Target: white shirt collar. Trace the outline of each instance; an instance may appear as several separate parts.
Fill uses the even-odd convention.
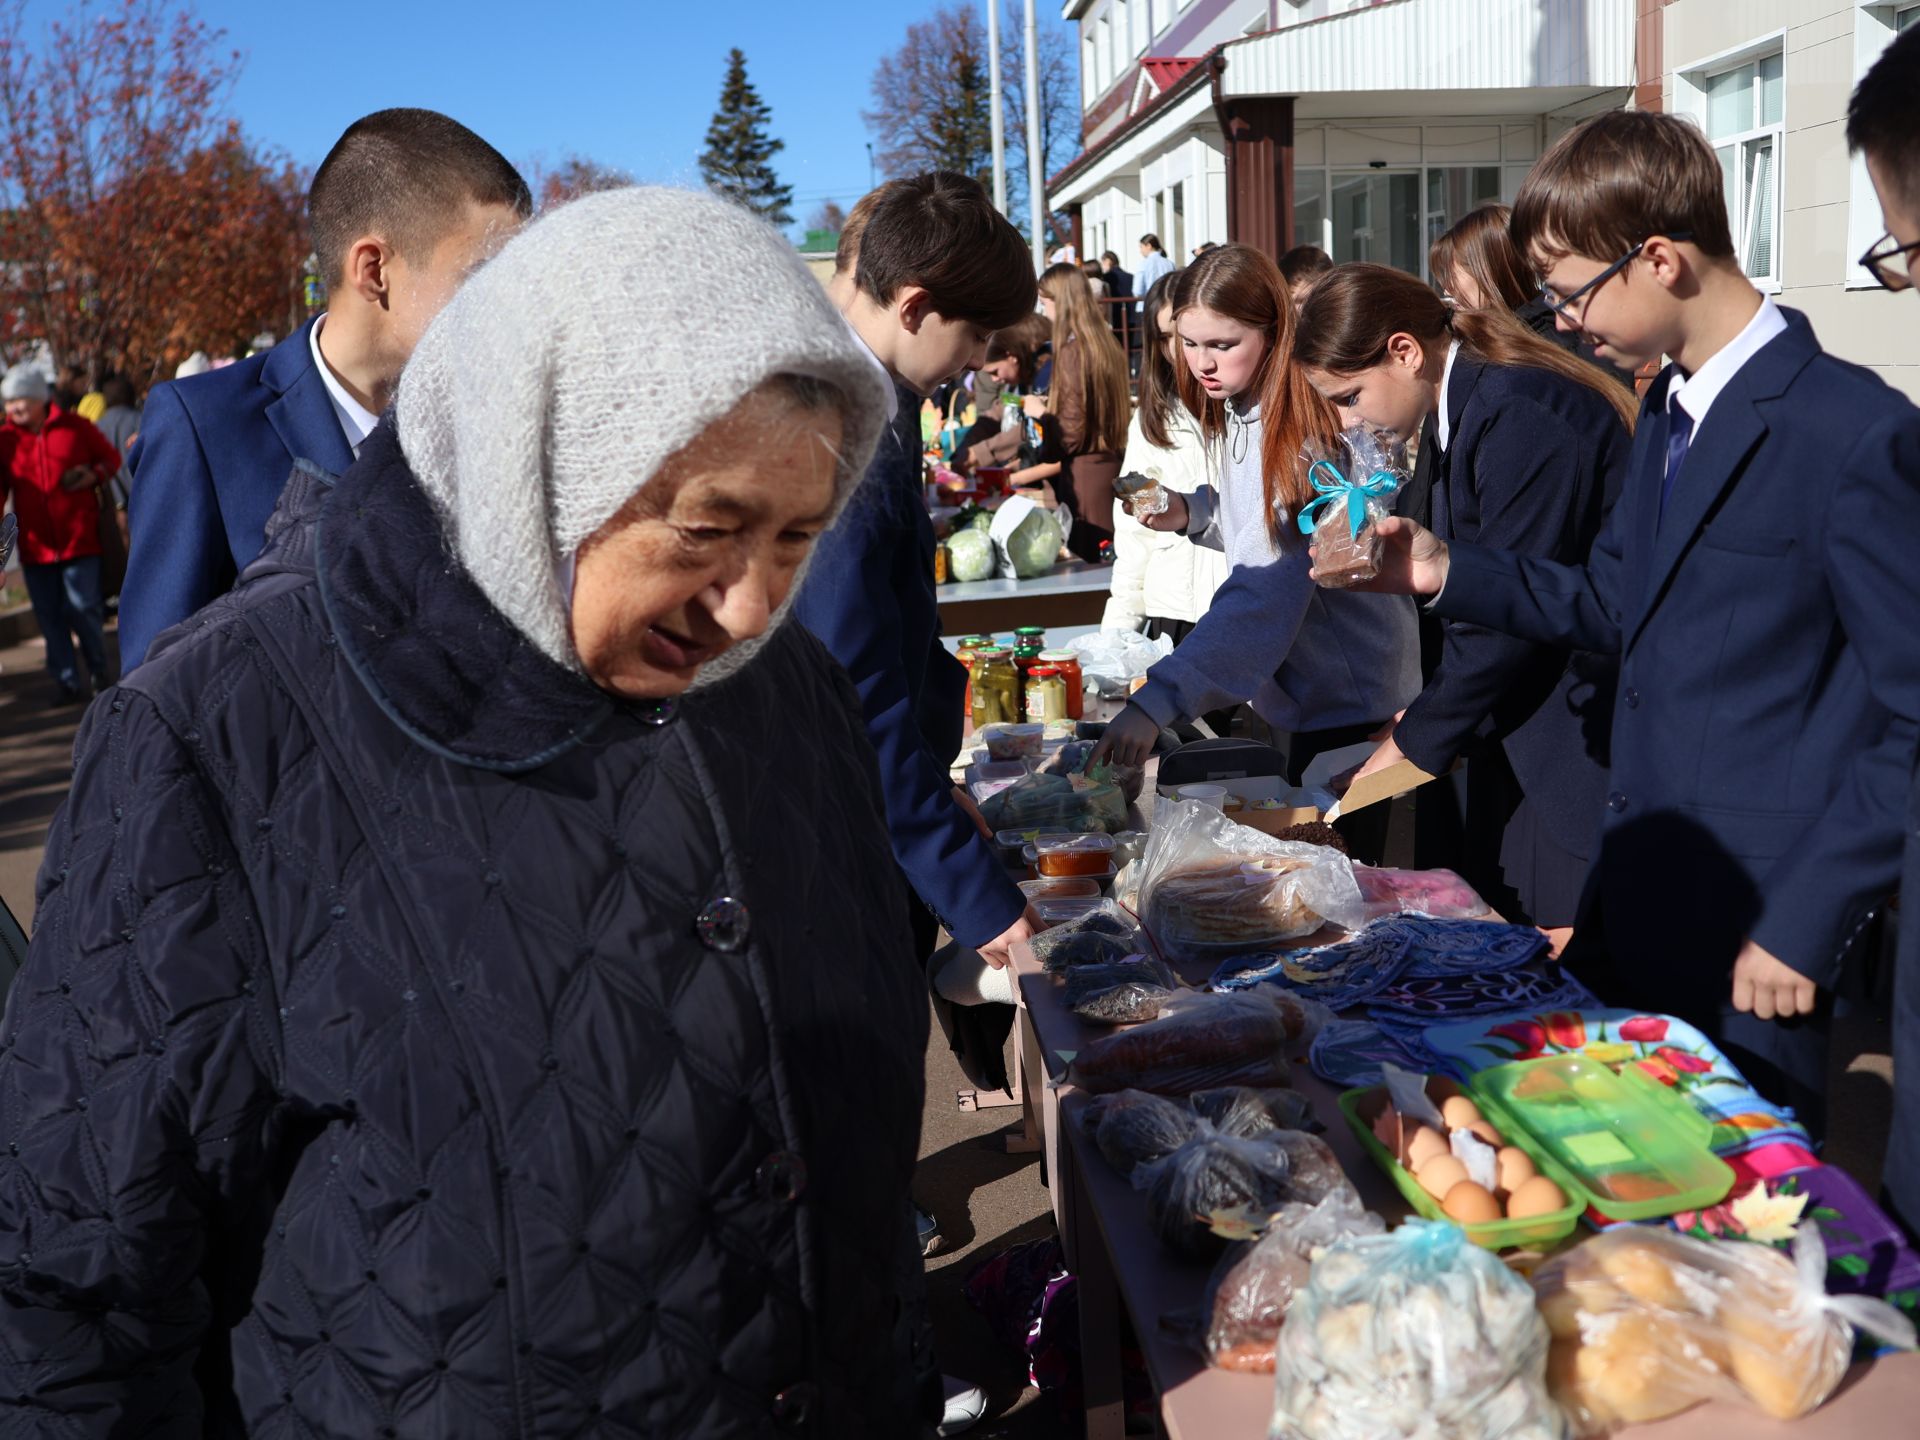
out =
[[[1449,448],[1450,439],[1449,391],[1451,376],[1462,342],[1455,338],[1450,344],[1438,396],[1436,414],[1436,428],[1438,444],[1443,453]]]
[[[1788,328],[1784,315],[1772,298],[1762,295],[1760,305],[1743,330],[1731,341],[1709,358],[1689,377],[1676,369],[1669,384],[1666,400],[1669,409],[1678,404],[1691,419],[1696,433],[1717,397],[1749,361],[1768,343]]]
[[[842,314],[842,321],[880,375],[884,383],[887,418],[890,424],[897,416],[898,408],[897,383],[893,376],[855,326]]]
[[[324,312],[315,322],[309,333],[309,341],[314,365],[324,384],[338,421],[353,454],[357,458],[365,440],[378,423],[378,416],[367,410],[341,383],[326,362],[320,349],[319,336],[326,319]]]

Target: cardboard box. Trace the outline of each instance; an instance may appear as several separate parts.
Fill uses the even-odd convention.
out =
[[[1330,822],[1375,804],[1407,793],[1436,778],[1409,760],[1402,760],[1349,786],[1321,817]],[[1303,777],[1308,785],[1331,791],[1333,778],[1364,763],[1377,747],[1374,742],[1364,741],[1340,749],[1324,752],[1308,765]]]

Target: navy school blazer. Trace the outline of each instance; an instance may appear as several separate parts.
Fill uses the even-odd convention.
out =
[[[1609,959],[1622,978],[1694,1015],[1725,1007],[1731,963],[1746,936],[1824,987],[1833,987],[1853,932],[1897,886],[1904,803],[1920,725],[1920,410],[1868,371],[1824,354],[1804,316],[1787,310],[1788,326],[1731,378],[1695,434],[1662,519],[1670,366],[1644,400],[1626,488],[1583,567],[1466,544],[1453,547],[1450,576],[1435,608],[1449,618],[1621,659],[1602,843],[1577,924],[1598,924]]]
[[[920,398],[900,387],[896,421],[883,436],[869,469],[836,523],[819,539],[793,612],[847,670],[859,695],[867,730],[877,752],[888,824],[895,855],[913,889],[962,944],[976,947],[1004,933],[1023,913],[1026,901],[968,815],[953,800],[950,766],[963,737],[966,671],[941,643],[934,569],[935,534],[920,498],[918,428]]]
[[[156,386],[147,400],[139,438],[130,455],[129,523],[132,542],[119,613],[122,669],[130,671],[143,660],[155,638],[228,590],[263,548],[265,527],[297,459],[306,459],[331,475],[345,473],[354,458],[311,353],[312,320],[270,351],[202,375]]]
[[[1624,485],[1632,441],[1626,427],[1602,394],[1545,369],[1488,364],[1462,352],[1455,358],[1446,393],[1450,445],[1441,452],[1430,426],[1421,458],[1432,466],[1431,526],[1445,541],[1463,541],[1570,564],[1582,563]],[[1497,738],[1546,830],[1561,847],[1579,856],[1592,854],[1607,789],[1608,738],[1617,662],[1612,658],[1543,645],[1469,622],[1449,621],[1440,634],[1436,669],[1394,730],[1397,744],[1423,770],[1442,775],[1477,737]]]

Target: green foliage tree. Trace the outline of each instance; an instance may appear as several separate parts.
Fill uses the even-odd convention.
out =
[[[777,227],[791,224],[792,187],[780,183],[769,161],[784,148],[784,142],[769,136],[770,110],[748,80],[744,53],[737,47],[730,51],[718,108],[707,131],[706,147],[697,161],[704,181],[715,193],[747,207]]]
[[[939,7],[930,18],[909,24],[903,45],[878,63],[871,81],[872,106],[862,116],[879,143],[878,166],[889,179],[930,169],[952,170],[991,183],[991,129],[987,42],[984,25],[974,4],[948,4]]]

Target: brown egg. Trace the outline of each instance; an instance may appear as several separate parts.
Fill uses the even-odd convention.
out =
[[[1404,1163],[1417,1174],[1431,1158],[1450,1154],[1448,1140],[1430,1127],[1421,1125],[1415,1127],[1407,1137]]]
[[[1498,1177],[1498,1189],[1510,1196],[1526,1182],[1537,1174],[1537,1169],[1529,1156],[1518,1147],[1508,1146],[1499,1150],[1497,1157]]]
[[[1416,1170],[1415,1175],[1422,1187],[1437,1200],[1443,1200],[1452,1187],[1469,1177],[1464,1163],[1450,1154],[1432,1156],[1426,1165]]]
[[[1506,1142],[1503,1136],[1491,1123],[1484,1120],[1478,1120],[1466,1127],[1472,1133],[1497,1150],[1505,1146]]]
[[[1470,1128],[1474,1122],[1481,1121],[1483,1117],[1476,1104],[1470,1099],[1460,1094],[1446,1099],[1441,1107],[1441,1113],[1449,1129]]]
[[[1507,1209],[1508,1217],[1516,1220],[1540,1217],[1564,1209],[1568,1203],[1567,1197],[1557,1184],[1548,1177],[1537,1174],[1522,1183],[1512,1192]]]
[[[1492,1194],[1479,1184],[1470,1180],[1462,1180],[1448,1191],[1442,1203],[1443,1213],[1461,1225],[1475,1225],[1500,1220],[1500,1206]]]

